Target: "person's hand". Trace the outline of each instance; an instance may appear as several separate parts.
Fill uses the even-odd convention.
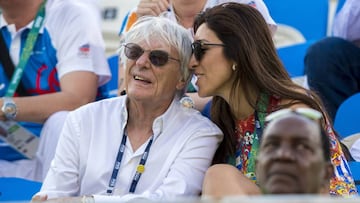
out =
[[[0,121],[6,121],[6,119],[5,115],[1,109],[0,111]],[[0,99],[0,109],[3,105],[3,99]]]
[[[47,199],[47,196],[41,196],[37,195],[32,198],[32,203],[42,202],[43,203],[94,203],[94,200],[92,196],[73,197],[64,197],[51,199]]]
[[[169,6],[169,0],[140,0],[140,1],[137,7],[137,12],[136,10],[137,17],[141,17],[146,15],[157,16],[158,16],[163,12],[167,11],[167,10]]]
[[[35,195],[34,197],[33,195],[31,202],[42,202],[47,200],[48,196],[46,195]]]

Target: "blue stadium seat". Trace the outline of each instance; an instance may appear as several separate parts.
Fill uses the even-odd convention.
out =
[[[119,58],[117,54],[108,57],[108,62],[110,69],[112,77],[110,81],[104,85],[100,87],[101,90],[106,98],[115,97],[117,96],[118,88],[118,62]]]
[[[306,41],[300,43],[296,41],[278,49],[278,54],[288,72],[291,78],[292,77],[304,76],[304,58],[307,48],[316,41],[326,36],[328,27],[329,0],[304,0],[298,1],[290,0],[263,0],[267,6],[272,17],[279,26],[285,25],[287,27],[294,29],[300,33],[305,40]]]
[[[304,74],[304,58],[308,47],[314,43],[314,41],[310,40],[303,43],[301,43],[290,46],[279,48],[277,50],[278,55],[283,63],[291,78],[292,77],[296,77],[303,76]]]
[[[336,9],[336,13],[339,12],[339,11],[342,7],[344,4],[346,0],[338,0]]]
[[[27,201],[31,200],[32,196],[40,190],[42,183],[33,181],[31,181],[19,178],[0,178],[0,202],[7,201]]]
[[[334,127],[340,135],[343,138],[352,134],[359,133],[360,131],[360,126],[359,119],[357,119],[360,114],[360,93],[357,93],[347,99],[341,104],[336,113],[334,121]]]
[[[326,36],[327,31],[329,0],[264,0],[264,1],[268,8],[271,15],[276,23],[283,24],[290,26],[298,30],[304,36],[306,40],[317,40],[322,38]]]
[[[352,161],[353,162],[348,162],[349,166],[353,176],[358,192],[360,192],[360,162]]]

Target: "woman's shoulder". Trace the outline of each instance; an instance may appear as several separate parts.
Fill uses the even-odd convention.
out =
[[[278,96],[274,95],[272,97],[271,95],[270,101],[272,105],[273,106],[277,109],[281,106],[288,108],[293,108],[291,109],[300,108],[312,108],[308,106],[308,105],[301,101],[295,99],[287,98],[282,98]],[[304,96],[309,95],[309,94],[306,89],[299,88],[299,89],[294,90],[297,92],[304,95]]]

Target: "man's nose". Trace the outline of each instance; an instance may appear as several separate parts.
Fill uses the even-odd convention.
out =
[[[280,145],[278,149],[277,149],[275,154],[274,155],[274,159],[285,160],[295,160],[295,155],[293,151],[292,146],[289,144],[283,144],[281,145]]]
[[[141,66],[145,66],[146,64],[151,65],[151,63],[149,57],[149,53],[145,52],[137,59],[136,60],[136,64]]]

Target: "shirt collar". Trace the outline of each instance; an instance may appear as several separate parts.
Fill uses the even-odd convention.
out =
[[[4,27],[8,27],[6,28],[10,31],[8,32],[14,33],[16,32],[15,27],[15,25],[13,24],[8,24],[3,16],[3,14],[1,14],[0,17],[0,29]],[[29,23],[24,27],[18,30],[20,31],[17,32],[21,32],[25,30],[26,29],[32,30],[31,29],[34,21],[32,21]],[[44,30],[45,21],[39,31],[40,35],[41,34],[45,31]]]
[[[174,99],[167,110],[161,115],[156,118],[153,123],[152,128],[152,129],[154,133],[154,139],[155,139],[159,136],[160,136],[164,129],[171,123],[174,118],[174,114],[176,114],[176,112],[181,111],[181,105],[178,98],[177,100],[176,96]],[[127,122],[128,118],[127,101],[127,97],[125,94],[124,98],[124,102],[122,103],[121,110],[121,125],[123,130],[125,129]]]

